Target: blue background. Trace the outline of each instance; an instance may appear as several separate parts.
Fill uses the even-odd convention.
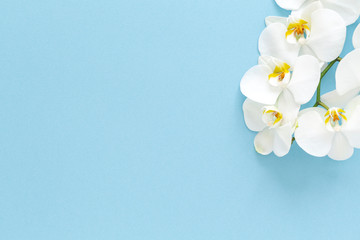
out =
[[[244,126],[242,107],[244,99],[239,90],[239,82],[243,74],[258,61],[257,40],[264,27],[264,18],[269,15],[287,16],[287,12],[277,7],[273,0],[250,1],[232,0],[130,0],[126,1],[94,0],[1,0],[0,5],[0,233],[0,239],[8,240],[21,239],[117,239],[132,240],[207,239],[358,239],[360,234],[360,165],[358,152],[348,161],[338,162],[325,158],[313,158],[294,145],[289,155],[283,158],[258,155],[253,148],[254,134]],[[324,90],[334,88],[334,69],[324,81]],[[352,50],[351,39],[354,24],[350,29],[344,52]]]

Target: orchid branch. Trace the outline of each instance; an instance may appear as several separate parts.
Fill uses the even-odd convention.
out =
[[[337,57],[335,60],[331,61],[327,67],[322,71],[319,83],[317,88],[316,95],[316,101],[313,107],[321,106],[327,110],[329,109],[329,108],[326,104],[322,102],[320,97],[321,95],[321,81],[323,78],[336,62],[340,62],[342,59],[341,57]]]

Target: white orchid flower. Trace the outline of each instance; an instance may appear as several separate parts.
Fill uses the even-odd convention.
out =
[[[292,13],[288,18],[274,17],[267,18],[267,23],[269,24],[261,34],[259,41],[259,50],[261,55],[266,55],[275,57],[283,60],[292,65],[297,57],[305,54],[315,56],[322,62],[329,62],[338,57],[342,50],[345,42],[346,34],[346,26],[344,21],[339,14],[332,10],[328,9],[318,9],[318,4],[315,2],[300,11]]]
[[[355,148],[360,148],[360,96],[353,97],[358,93],[354,92],[340,96],[335,90],[322,96],[322,102],[326,103],[330,108],[327,110],[320,108],[312,108],[301,111],[298,118],[298,123],[295,132],[295,138],[298,145],[306,152],[314,156],[321,157],[328,155],[331,158],[335,160],[345,160],[351,157]],[[348,102],[346,106],[343,108],[344,102]],[[348,100],[352,98],[349,102]]]
[[[287,97],[287,101],[296,108],[299,105],[307,103],[312,97],[318,85],[320,78],[320,68],[318,60],[312,56],[305,55],[300,57],[299,57],[293,67],[282,61],[273,57],[263,56],[259,57],[259,64],[253,67],[245,73],[240,83],[240,89],[245,96],[252,100],[263,104],[274,105],[282,92],[286,91],[287,93],[282,96]]]
[[[358,19],[360,12],[360,0],[275,0],[278,5],[282,8],[289,10],[298,10],[302,8],[306,8],[309,5],[315,2],[319,5],[320,8],[327,8],[336,11],[343,18],[347,25],[354,23]]]
[[[356,28],[354,32],[352,41],[353,43],[354,48],[360,48],[360,23]]]
[[[345,56],[340,62],[336,71],[336,89],[339,94],[342,95],[346,93],[355,89],[360,89],[360,48],[354,50]]]
[[[294,108],[288,105],[286,101],[286,97],[283,97],[284,93],[282,93],[275,105],[266,105],[255,102],[249,99],[246,99],[243,105],[243,109],[245,122],[248,128],[253,131],[260,132],[255,136],[254,145],[257,152],[263,155],[267,155],[272,152],[279,157],[286,155],[289,151],[291,146],[294,129],[294,123],[299,110],[299,108],[296,109],[296,113],[294,115]]]

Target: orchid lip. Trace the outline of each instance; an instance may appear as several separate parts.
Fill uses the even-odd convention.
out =
[[[263,121],[268,127],[273,128],[278,126],[281,124],[283,117],[283,115],[276,107],[272,106],[266,106],[268,107],[264,107],[263,112],[262,119]]]
[[[291,35],[295,40],[291,40],[297,42],[300,44],[305,44],[307,38],[309,37],[310,33],[310,28],[308,22],[302,19],[296,21],[294,21],[289,24],[287,28],[287,32],[285,34],[286,39],[290,40],[289,39]]]
[[[275,69],[274,69],[273,73],[269,74],[268,78],[270,85],[274,86],[276,87],[285,85],[289,82],[290,78],[290,70],[288,69],[292,68],[286,63],[281,63],[283,64],[276,65]]]
[[[325,123],[328,128],[329,126],[331,130],[332,129],[336,131],[340,131],[341,127],[347,119],[346,115],[344,114],[346,113],[343,109],[334,107],[328,110],[324,116],[325,118]]]

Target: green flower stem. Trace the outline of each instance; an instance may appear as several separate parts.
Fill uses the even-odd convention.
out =
[[[313,107],[321,106],[327,110],[329,109],[329,107],[321,101],[321,81],[323,78],[336,62],[339,62],[343,59],[339,57],[337,58],[328,64],[328,66],[322,71],[319,83],[317,88],[316,95],[316,101]]]

